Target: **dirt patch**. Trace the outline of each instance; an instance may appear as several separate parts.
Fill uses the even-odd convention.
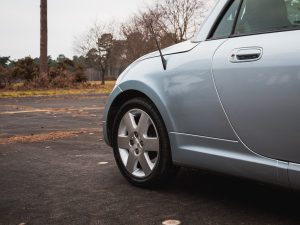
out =
[[[13,111],[9,111],[1,112],[0,115],[8,115],[15,114],[32,113],[37,113],[46,112],[51,113],[51,112],[55,113],[59,113],[76,112],[90,111],[99,110],[104,110],[104,107],[85,107],[81,108],[53,108],[37,109],[23,110]]]
[[[21,135],[5,138],[0,138],[0,145],[10,144],[19,143],[31,143],[38,142],[51,141],[68,138],[73,137],[75,137],[81,134],[84,134],[92,132],[97,132],[100,130],[96,128],[92,129],[85,129],[66,131],[58,131],[41,134],[37,134],[22,136]]]
[[[1,107],[3,111],[16,110],[30,110],[34,109],[33,107],[29,106],[21,105],[7,104],[8,105],[2,104]]]

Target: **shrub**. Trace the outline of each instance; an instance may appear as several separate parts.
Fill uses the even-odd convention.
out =
[[[31,81],[38,76],[39,72],[39,70],[38,66],[31,57],[27,57],[23,59],[19,59],[19,60],[15,62],[15,67],[13,68],[12,75],[13,76],[15,80],[22,80]]]
[[[72,87],[73,81],[73,79],[69,72],[65,71],[63,71],[59,70],[59,74],[52,79],[51,78],[49,86],[52,87],[59,88],[63,88]]]
[[[0,57],[0,88],[8,87],[15,90],[44,88],[67,88],[76,87],[78,88],[90,85],[87,82],[88,80],[84,72],[83,66],[79,63],[74,63],[74,61],[67,58],[61,55],[55,62],[55,66],[50,66],[48,74],[39,74],[38,59],[39,58],[33,59],[30,57],[23,58],[16,61],[10,61],[8,57]],[[14,82],[21,82],[17,85],[14,85]],[[51,65],[54,65],[53,61]]]
[[[84,83],[88,81],[86,80],[88,80],[86,75],[84,74],[84,70],[82,66],[77,66],[77,67],[74,73],[74,82],[79,83]]]
[[[34,88],[49,88],[49,81],[50,81],[48,76],[47,74],[43,74],[41,75],[40,75],[34,78],[32,82],[31,82]]]
[[[11,70],[8,68],[6,68],[2,66],[0,66],[0,88],[4,88],[11,85],[11,84],[13,80]]]

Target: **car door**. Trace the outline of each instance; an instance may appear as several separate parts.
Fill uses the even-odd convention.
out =
[[[226,39],[222,38],[217,40],[200,42],[197,46],[190,51],[182,54],[178,54],[170,56],[166,56],[168,63],[168,67],[164,74],[163,79],[160,83],[161,87],[158,89],[164,92],[161,96],[167,96],[166,103],[171,118],[174,118],[174,130],[170,131],[177,137],[183,137],[178,139],[185,141],[177,144],[177,146],[199,146],[203,145],[203,139],[208,140],[215,140],[224,141],[232,143],[236,143],[236,138],[225,116],[216,93],[214,83],[211,74],[211,66],[213,55],[218,48]],[[217,29],[216,34],[218,37],[230,34],[235,17],[238,11],[238,7],[241,0],[234,0],[226,12],[226,14],[221,21],[222,25]],[[192,144],[189,139],[192,134],[199,141]]]
[[[300,2],[296,0],[244,0],[240,6],[240,11],[231,36],[214,54],[212,67],[213,75],[221,102],[233,128],[240,140],[250,150],[263,156],[291,162],[300,163],[300,30]]]

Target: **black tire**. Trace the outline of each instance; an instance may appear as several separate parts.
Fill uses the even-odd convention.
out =
[[[118,166],[122,174],[128,181],[134,185],[147,188],[161,186],[174,177],[178,169],[173,165],[172,161],[170,145],[167,131],[163,121],[158,111],[151,101],[144,98],[134,98],[124,103],[120,108],[116,116],[113,124],[112,137],[112,144],[114,152],[115,159]],[[118,130],[122,119],[125,114],[132,109],[140,109],[147,113],[151,118],[156,127],[159,139],[159,156],[157,162],[150,175],[146,177],[142,178],[137,177],[128,172],[122,160],[119,152],[118,141]]]

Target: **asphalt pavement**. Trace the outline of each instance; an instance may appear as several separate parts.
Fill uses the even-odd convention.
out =
[[[233,225],[300,224],[299,193],[293,192],[268,185],[194,169],[183,168],[173,182],[164,187],[156,189],[143,189],[132,186],[122,177],[118,170],[113,157],[112,150],[103,142],[102,131],[102,114],[107,95],[79,95],[75,96],[41,97],[0,99],[0,225],[34,225],[48,224],[85,225],[136,225],[158,225],[167,220],[178,220],[181,224],[204,225],[226,224]]]

